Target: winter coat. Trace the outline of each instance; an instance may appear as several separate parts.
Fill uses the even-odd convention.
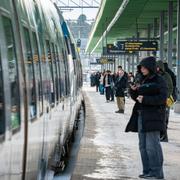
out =
[[[138,119],[139,113],[141,114],[142,118],[142,131],[146,132],[155,131],[163,131],[166,129],[165,120],[165,107],[167,96],[167,87],[166,83],[163,78],[159,75],[155,74],[152,74],[152,75],[148,77],[144,77],[143,81],[140,87],[135,91],[130,91],[131,96],[136,102],[133,109],[132,114],[125,130],[127,132],[131,131],[134,132],[138,132]],[[143,95],[143,99],[142,103],[139,103],[136,99],[139,95]]]
[[[106,87],[105,84],[105,80],[107,75],[108,77],[108,85],[111,86],[111,84],[113,81],[113,79],[111,75],[110,74],[106,74],[104,77],[103,82],[103,86]]]
[[[168,64],[166,63],[164,63],[164,67],[166,72],[168,72],[172,79],[173,85],[175,88],[176,86],[176,76],[172,70],[168,68]]]
[[[100,82],[99,79],[100,81],[100,74],[98,72],[95,76],[95,82],[96,86],[99,86]]]
[[[119,76],[118,75],[115,79],[115,86],[114,84],[115,92],[115,96],[118,97],[124,97],[124,92],[127,86],[127,78],[125,74],[121,77]]]
[[[169,74],[171,77],[173,85],[173,93],[172,94],[175,101],[176,101],[177,97],[177,93],[176,80],[176,76],[172,70],[168,68],[168,64],[166,63],[164,63],[164,67],[166,72],[169,73]]]
[[[160,71],[158,73],[163,77],[167,84],[167,88],[168,92],[167,93],[167,97],[171,97],[169,96],[173,94],[173,84],[172,79],[169,73],[165,71],[165,68],[163,62],[159,60],[159,62],[158,60],[156,64],[160,69]]]

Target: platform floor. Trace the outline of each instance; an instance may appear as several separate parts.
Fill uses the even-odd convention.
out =
[[[76,164],[71,180],[91,180],[95,179],[100,180],[106,180],[110,179],[121,180],[127,179],[128,180],[139,179],[138,176],[141,172],[141,163],[140,156],[138,148],[138,139],[136,133],[125,133],[124,131],[132,110],[133,105],[133,101],[130,99],[126,99],[126,103],[125,114],[116,114],[114,110],[117,110],[116,102],[106,103],[104,96],[96,92],[95,93],[95,88],[84,86],[84,91],[86,103],[86,116],[84,134],[83,138],[82,138]],[[169,127],[168,133],[169,135],[169,143],[162,143],[164,155],[164,171],[166,180],[180,180],[180,114],[176,114],[171,111]]]

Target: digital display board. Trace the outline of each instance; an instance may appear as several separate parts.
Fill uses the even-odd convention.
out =
[[[129,52],[134,51],[157,51],[158,49],[158,42],[156,41],[117,41],[117,46],[119,50],[124,51],[131,51]]]

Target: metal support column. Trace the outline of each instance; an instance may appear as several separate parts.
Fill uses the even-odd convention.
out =
[[[121,57],[120,59],[120,63],[119,66],[120,64],[123,68],[124,60],[124,56],[123,55],[119,56]]]
[[[167,51],[168,55],[167,57],[168,57],[167,61],[168,59],[168,65],[171,70],[172,68],[172,49],[173,41],[172,37],[173,33],[173,1],[169,1],[168,14],[168,50],[167,48],[168,52]]]
[[[116,56],[114,56],[114,74],[116,72],[116,68],[117,60],[118,60]]]
[[[162,11],[160,17],[160,34],[159,32],[160,36],[160,60],[163,60],[164,58],[164,11]]]
[[[124,60],[123,58],[124,64],[124,69],[126,72],[126,55],[124,55]]]
[[[158,19],[156,18],[154,18],[153,29],[153,35],[155,39],[158,35]]]
[[[133,53],[132,58],[132,72],[134,75],[135,65],[135,57]]]
[[[130,71],[130,65],[131,57],[129,56],[127,56],[128,69],[128,74]]]
[[[137,58],[137,63],[138,65],[140,61],[139,57],[139,53],[138,51]],[[140,35],[139,31],[138,33],[137,31],[137,41],[139,41]]]
[[[158,35],[158,19],[156,18],[154,18],[153,29],[153,35],[155,39]],[[155,51],[154,50],[153,54],[156,58],[157,55],[157,52]]]
[[[149,24],[148,23],[147,30],[147,38],[149,41],[150,37],[151,29],[151,25]],[[147,56],[150,56],[150,51],[147,51]]]
[[[118,67],[121,63],[121,56],[119,54],[118,59]]]
[[[175,105],[174,110],[176,113],[180,113],[180,0],[177,0],[177,59],[176,63],[177,67],[177,84],[178,94],[177,101]]]
[[[137,38],[136,36],[137,40],[138,42],[139,40],[140,35],[139,31],[138,22],[136,17],[136,34]],[[137,58],[137,64],[139,64],[139,53],[138,51]]]

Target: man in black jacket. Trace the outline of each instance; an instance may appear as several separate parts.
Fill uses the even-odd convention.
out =
[[[117,74],[115,78],[115,94],[117,102],[118,110],[114,112],[119,113],[124,113],[125,103],[125,95],[124,93],[127,86],[127,82],[128,80],[127,75],[123,70],[121,66],[118,66],[118,70]]]
[[[167,87],[166,83],[163,78],[156,73],[156,62],[154,57],[146,57],[140,63],[143,76],[139,86],[135,85],[131,86],[131,96],[136,102],[133,111],[132,115],[128,124],[125,131],[127,132],[129,131],[138,132],[139,140],[139,148],[141,156],[143,168],[143,173],[138,177],[148,179],[164,179],[163,168],[163,156],[162,149],[160,143],[160,132],[166,130],[165,119],[165,107],[167,96]]]
[[[107,104],[110,100],[111,92],[111,84],[113,80],[111,75],[111,71],[109,70],[107,70],[104,77],[103,81],[103,85],[105,88],[105,92],[106,100]]]

